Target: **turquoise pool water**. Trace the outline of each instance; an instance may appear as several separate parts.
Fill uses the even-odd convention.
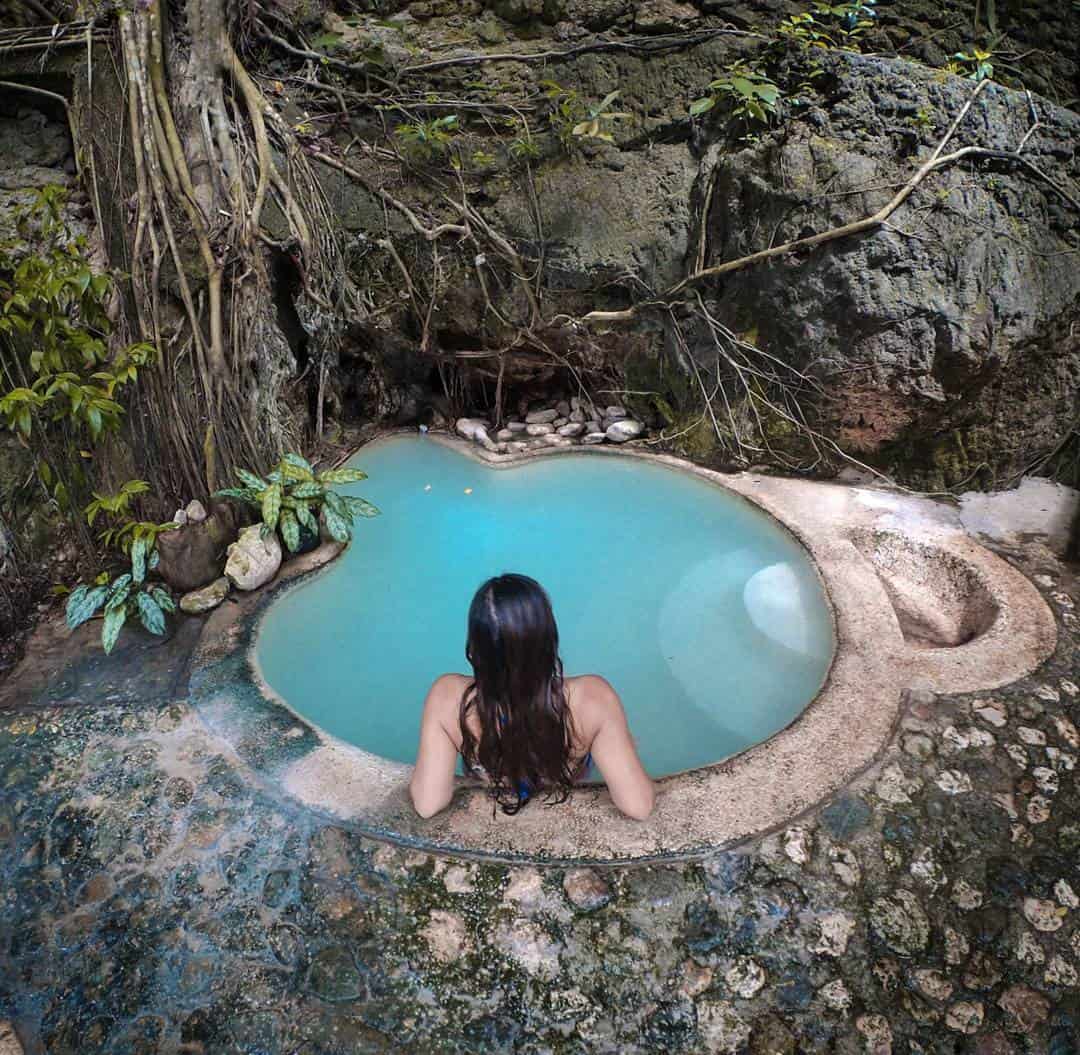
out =
[[[445,671],[469,672],[464,653],[467,607],[481,581],[507,570],[531,575],[545,585],[553,600],[566,674],[602,673],[620,693],[647,769],[656,776],[709,764],[768,737],[788,724],[814,698],[834,651],[831,621],[822,589],[803,547],[765,515],[701,478],[636,459],[568,453],[496,471],[428,438],[401,435],[365,447],[350,464],[367,472],[370,479],[347,489],[378,504],[382,517],[357,521],[354,543],[328,571],[287,593],[267,611],[256,643],[257,659],[267,683],[297,711],[328,732],[381,756],[412,763],[422,702],[432,680]]]

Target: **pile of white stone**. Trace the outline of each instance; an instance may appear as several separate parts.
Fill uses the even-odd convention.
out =
[[[461,418],[456,421],[456,431],[462,436],[495,453],[517,453],[541,447],[565,447],[579,444],[623,443],[641,436],[645,432],[644,424],[630,417],[624,407],[616,405],[600,408],[574,397],[550,407],[537,406],[530,410],[522,420],[512,420],[492,435],[492,427],[488,421],[475,418]]]

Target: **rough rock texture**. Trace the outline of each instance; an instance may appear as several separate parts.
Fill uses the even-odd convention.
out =
[[[763,266],[725,281],[716,303],[718,314],[743,331],[754,331],[760,347],[814,372],[834,397],[824,410],[830,432],[856,453],[872,454],[907,478],[947,487],[971,478],[982,464],[1003,477],[1019,471],[1060,440],[1080,393],[1080,270],[1074,265],[1080,244],[1080,217],[1075,209],[1031,174],[1005,166],[970,168],[962,165],[933,175],[892,218],[892,226]],[[762,229],[777,243],[861,219],[880,208],[927,154],[971,92],[971,82],[941,77],[902,61],[845,55],[832,63],[824,101],[780,138],[719,158],[709,227],[711,264],[760,249]],[[1032,121],[1025,96],[991,85],[961,125],[948,149],[970,145],[1015,151]],[[1041,125],[1024,150],[1033,163],[1075,187],[1080,179],[1080,116],[1038,103]],[[920,110],[934,115],[929,128],[913,124]]]
[[[631,869],[562,869],[448,860],[362,837],[258,785],[189,706],[182,674],[198,623],[186,620],[167,642],[125,635],[110,658],[86,648],[97,628],[59,634],[18,677],[17,708],[0,701],[0,1020],[13,1022],[26,1051],[63,1055],[129,1052],[493,1055],[657,1055],[663,1053],[746,1055],[1054,1055],[1072,1049],[1080,988],[1080,791],[1075,780],[1080,722],[1080,579],[1038,545],[1006,551],[1038,584],[1059,619],[1059,650],[1034,676],[990,693],[940,698],[911,706],[879,764],[791,828],[694,862],[657,863]],[[882,768],[897,769],[910,789],[904,802],[880,794]],[[951,796],[936,781],[946,770],[966,773],[971,789]],[[902,751],[903,735],[926,736],[933,750],[921,760]],[[1028,900],[1044,903],[1037,920],[1056,918],[1055,929],[1039,929],[1024,911]],[[1028,808],[1041,794],[1049,803],[1045,819]],[[1044,793],[1045,770],[1058,775],[1058,791]]]
[[[82,216],[85,198],[72,179],[75,170],[69,133],[59,115],[50,115],[29,105],[32,101],[28,96],[6,89],[0,103],[0,241],[22,241],[14,222],[15,212],[31,205],[38,191],[51,183],[68,189],[72,198],[65,211],[65,219],[72,228],[72,234],[86,234],[87,226]]]
[[[242,530],[238,539],[228,546],[224,574],[237,589],[248,591],[255,590],[274,578],[282,562],[282,548],[275,532],[262,538],[262,524],[255,524]]]
[[[498,62],[436,71],[423,80],[436,90],[466,92],[478,68],[492,100],[508,101],[523,94],[535,108],[529,169],[513,158],[510,133],[464,120],[455,142],[465,186],[480,212],[528,261],[544,263],[539,286],[547,319],[622,307],[672,284],[700,263],[711,264],[860,218],[877,209],[927,156],[972,90],[972,82],[908,60],[911,54],[939,66],[971,40],[957,26],[974,21],[969,5],[884,4],[866,49],[904,51],[904,59],[834,52],[813,54],[823,72],[810,79],[810,61],[791,47],[773,71],[782,89],[780,118],[747,144],[718,111],[694,123],[686,112],[709,78],[739,59],[765,63],[755,40],[724,35],[652,56],[633,50],[581,54],[546,67]],[[936,487],[1000,485],[1058,443],[1072,422],[1080,380],[1078,211],[1030,170],[981,161],[933,174],[886,228],[700,285],[706,304],[722,323],[820,382],[821,397],[804,396],[819,428],[847,449],[911,481]],[[616,40],[732,25],[766,32],[805,6],[785,0],[707,0],[703,3],[509,0],[495,4],[383,4],[415,56],[389,60],[407,64],[487,50],[502,53],[590,46],[601,31]],[[1040,127],[1025,145],[1025,157],[1078,198],[1080,117],[1053,103],[1075,98],[1077,28],[1051,3],[1026,17],[1004,2],[996,14],[998,28],[1040,50],[1032,63],[997,67],[1013,86],[988,88],[950,144],[1016,149],[1031,123],[1031,108],[1017,78],[1030,74]],[[683,452],[709,458],[717,442],[689,416],[700,414],[700,386],[673,364],[671,321],[648,313],[632,324],[594,333],[592,368],[624,375],[631,411],[653,428],[678,423]],[[449,352],[498,347],[516,335],[500,321],[523,315],[520,287],[478,280],[476,266],[499,269],[495,253],[441,256],[442,291],[428,322],[434,344]],[[430,260],[430,243],[399,213],[339,172],[325,170],[326,189],[344,223],[371,244],[388,232],[422,273]],[[608,127],[614,141],[560,144],[544,93],[554,81],[585,106],[618,89],[617,107],[631,116]],[[406,370],[380,388],[378,405],[398,415],[421,409],[430,360],[383,349],[374,358]],[[433,220],[454,221],[420,177],[403,179],[370,159],[358,161],[366,176]],[[495,372],[471,357],[466,368],[474,410],[489,410]],[[707,373],[716,363],[714,342],[703,327],[684,317],[682,335]],[[765,416],[761,426],[773,447],[806,453],[787,421]],[[376,247],[359,266],[375,288],[397,266]],[[507,371],[508,386],[550,383],[532,359]],[[414,327],[396,289],[385,319],[391,330]],[[544,334],[559,350],[582,341],[580,329]],[[364,350],[362,381],[345,383],[370,394],[371,354]],[[360,342],[378,348],[377,325]],[[377,141],[365,125],[349,132]]]
[[[230,592],[231,584],[227,577],[222,576],[207,586],[184,595],[179,602],[180,609],[187,614],[201,614],[212,610],[220,605]]]
[[[177,529],[160,534],[157,546],[160,558],[159,574],[175,590],[186,593],[208,585],[221,575],[226,550],[233,533],[233,521],[223,513],[216,513],[201,522],[189,521]]]

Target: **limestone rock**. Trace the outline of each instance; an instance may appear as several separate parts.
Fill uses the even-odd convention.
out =
[[[1030,463],[1033,452],[1052,448],[1063,427],[1057,408],[1075,406],[1080,377],[1076,347],[1066,337],[1080,291],[1080,270],[1065,261],[1033,266],[1021,253],[995,266],[999,248],[993,239],[973,246],[967,219],[957,214],[933,226],[934,243],[915,244],[901,235],[865,241],[841,261],[826,253],[801,268],[797,282],[781,269],[752,283],[725,287],[713,308],[723,317],[760,319],[756,342],[766,352],[801,346],[838,365],[872,361],[879,373],[847,384],[827,427],[868,451],[905,447],[904,474],[936,487],[959,481],[984,459],[999,479]],[[863,217],[866,209],[858,194],[840,193],[901,178],[899,169],[909,163],[892,146],[889,126],[870,117],[894,106],[919,108],[932,99],[935,113],[957,113],[970,89],[961,78],[934,81],[935,72],[904,61],[861,55],[826,63],[838,79],[837,96],[845,101],[800,137],[791,136],[779,149],[771,141],[717,157],[712,229],[723,241],[722,258],[729,260],[763,247],[759,232],[791,222],[793,194],[799,198],[800,229],[819,231]],[[1002,181],[977,186],[967,205],[994,231],[1008,224],[1021,225],[1030,244],[1059,251],[1075,249],[1075,215],[1050,207],[1018,171]],[[1023,92],[1002,90],[980,100],[985,145],[1015,150],[1016,130],[1028,121]],[[1047,164],[1064,173],[1058,157],[1072,157],[1080,128],[1080,115],[1053,107],[1040,148]],[[1067,385],[1031,393],[1047,362],[1059,360],[1074,371]],[[827,203],[811,204],[824,153],[836,181]],[[975,430],[967,424],[1005,405],[1014,407],[990,428]],[[958,284],[948,274],[958,251],[976,281]],[[1002,347],[1019,350],[1002,372],[994,365]],[[941,193],[958,193],[961,175],[956,171],[941,184]],[[911,313],[912,302],[933,305],[926,313]],[[867,335],[853,344],[852,333]]]
[[[597,873],[591,869],[576,869],[566,873],[563,882],[564,891],[568,899],[574,907],[583,912],[592,912],[611,902],[612,894],[609,884]]]
[[[549,435],[554,433],[554,426],[548,423],[541,423],[533,422],[526,425],[526,435],[535,437]]]
[[[466,954],[472,948],[465,922],[458,914],[445,910],[433,909],[428,923],[422,932],[433,957],[440,963],[450,963]]]
[[[582,442],[587,445],[594,445],[604,443],[606,439],[606,435],[602,432],[597,431],[595,432],[589,432],[583,437]]]
[[[466,439],[477,441],[477,432],[483,432],[486,436],[487,432],[487,423],[481,419],[461,418],[455,422],[455,428],[459,435]]]
[[[1022,909],[1024,916],[1035,929],[1044,932],[1052,932],[1061,928],[1068,910],[1049,900],[1029,897],[1024,899]]]
[[[585,427],[583,423],[575,423],[571,422],[558,428],[557,431],[560,436],[572,438],[581,435]]]
[[[548,409],[528,413],[525,419],[527,425],[544,424],[550,424],[560,417],[559,411],[555,409]]]
[[[960,1001],[950,1007],[946,1015],[946,1026],[950,1029],[965,1034],[973,1034],[977,1032],[983,1021],[984,1013],[983,1005],[976,1001]]]
[[[632,419],[622,419],[614,422],[607,427],[605,434],[608,440],[617,443],[622,443],[637,437],[644,432],[644,426],[639,422]]]
[[[764,986],[766,981],[766,972],[758,962],[751,958],[743,956],[737,959],[733,965],[729,968],[724,977],[727,987],[738,996],[744,999],[749,999],[756,995]]]
[[[915,895],[909,891],[898,889],[888,896],[876,899],[870,906],[870,924],[874,933],[890,950],[902,957],[913,956],[927,948],[930,936],[930,924],[925,912]]]
[[[200,614],[211,610],[219,606],[229,594],[231,586],[228,578],[222,576],[209,585],[198,590],[192,591],[184,595],[179,602],[180,609],[187,614]]]
[[[562,946],[534,921],[517,919],[505,922],[498,927],[493,936],[493,945],[501,953],[517,964],[531,976],[550,980],[555,978],[559,970],[559,953]]]
[[[276,574],[282,562],[282,550],[276,534],[271,534],[265,539],[261,538],[262,525],[256,524],[244,529],[237,541],[228,547],[228,557],[225,567],[225,574],[237,589],[248,591],[256,589],[270,581]]]
[[[207,511],[201,502],[196,499],[192,499],[185,508],[187,522],[192,523],[203,523],[207,518]]]
[[[0,1055],[23,1055],[23,1049],[14,1032],[14,1027],[7,1021],[0,1021]]]
[[[160,560],[157,571],[169,586],[184,595],[211,583],[222,574],[223,561],[233,526],[231,516],[220,509],[200,523],[186,523],[181,527],[158,536],[157,549]]]

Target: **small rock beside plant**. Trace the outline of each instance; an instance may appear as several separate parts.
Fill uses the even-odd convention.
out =
[[[228,547],[225,568],[225,576],[238,590],[249,591],[254,590],[266,584],[276,575],[282,562],[282,547],[275,533],[267,533],[264,539],[261,523],[243,529],[238,539]]]
[[[223,576],[206,587],[184,594],[179,603],[180,610],[187,614],[196,615],[210,611],[219,606],[229,594],[231,587],[230,581],[227,577]]]

